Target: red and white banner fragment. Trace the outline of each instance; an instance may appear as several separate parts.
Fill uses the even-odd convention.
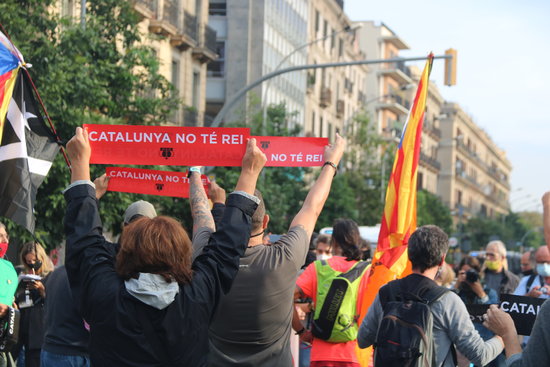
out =
[[[300,137],[294,137],[256,136],[257,144],[260,149],[266,154],[267,158],[266,166],[271,167],[303,167],[322,166],[324,162],[323,157],[324,148],[328,143],[328,138]]]
[[[212,166],[240,166],[246,147],[246,142],[249,135],[249,128],[175,127],[163,126],[110,125],[91,124],[85,124],[84,128],[88,130],[90,143],[92,148],[91,163],[96,164],[160,165],[172,165],[187,166],[191,165]]]
[[[106,173],[109,178],[108,191],[112,191],[163,196],[188,198],[190,186],[187,176],[187,172],[176,172],[153,170],[132,168],[116,167],[106,167]],[[201,180],[208,195],[208,188],[209,180],[206,175],[202,175]]]

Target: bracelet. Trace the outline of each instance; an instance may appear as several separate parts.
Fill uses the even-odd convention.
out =
[[[338,173],[338,169],[337,165],[330,161],[326,161],[326,163],[325,161],[322,167],[326,166],[327,165],[331,166],[335,170],[333,178],[335,175],[336,177],[337,171]]]
[[[201,175],[201,168],[197,166],[191,166],[188,171],[187,178],[190,178],[192,173],[195,172]]]
[[[303,334],[306,330],[305,327],[302,327],[302,329],[296,332],[295,331],[295,335],[299,335]]]

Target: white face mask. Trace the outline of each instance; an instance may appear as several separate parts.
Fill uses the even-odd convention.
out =
[[[537,264],[536,267],[537,272],[540,276],[545,277],[549,277],[550,275],[550,264],[549,264],[543,263],[545,264]]]
[[[317,260],[327,260],[331,258],[333,256],[326,254],[317,254],[316,256]]]

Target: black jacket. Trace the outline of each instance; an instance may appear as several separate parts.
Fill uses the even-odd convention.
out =
[[[65,222],[67,241],[66,268],[74,298],[83,316],[91,326],[90,356],[93,367],[130,366],[205,366],[208,349],[208,325],[222,292],[228,292],[237,273],[240,259],[249,240],[251,216],[258,205],[242,195],[233,194],[228,197],[226,209],[219,230],[212,235],[209,243],[193,264],[193,279],[189,284],[181,286],[174,302],[162,311],[147,305],[127,293],[123,280],[116,274],[114,253],[102,235],[102,226],[97,207],[94,189],[89,185],[83,184],[72,187],[64,193],[68,204]]]

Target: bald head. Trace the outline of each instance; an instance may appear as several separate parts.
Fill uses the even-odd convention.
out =
[[[550,251],[548,247],[546,246],[542,246],[537,249],[535,256],[536,263],[550,263]]]

